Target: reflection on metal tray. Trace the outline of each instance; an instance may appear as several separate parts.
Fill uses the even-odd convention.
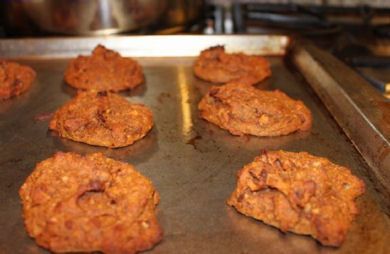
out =
[[[145,175],[151,178],[161,195],[161,202],[158,208],[158,216],[164,230],[164,240],[149,253],[259,253],[324,253],[385,253],[389,251],[389,219],[381,209],[377,200],[378,195],[366,174],[370,169],[310,87],[301,76],[300,63],[295,67],[294,54],[283,55],[290,39],[283,36],[176,36],[172,37],[131,37],[64,39],[20,40],[0,41],[1,56],[16,58],[21,62],[31,65],[37,72],[37,80],[30,91],[18,97],[0,104],[0,198],[2,206],[0,213],[0,247],[3,253],[45,253],[25,234],[17,190],[34,167],[36,163],[50,156],[56,151],[72,151],[84,154],[99,151],[113,158],[132,163]],[[307,151],[315,155],[327,157],[336,163],[350,167],[354,173],[363,179],[367,186],[366,194],[357,200],[360,213],[351,228],[344,244],[338,249],[320,246],[310,237],[281,232],[274,228],[240,214],[224,203],[235,187],[235,176],[238,169],[252,160],[263,149],[298,151]],[[152,108],[155,120],[155,128],[145,138],[131,146],[119,149],[105,149],[62,139],[47,131],[48,121],[38,121],[36,116],[53,112],[77,92],[63,83],[63,73],[69,58],[81,53],[87,53],[99,42],[126,55],[137,56],[145,71],[146,81],[144,85],[130,92],[121,93],[130,100],[143,103]],[[302,100],[312,111],[314,118],[313,130],[275,138],[236,137],[198,118],[197,103],[211,85],[195,78],[192,71],[193,56],[197,55],[202,48],[218,44],[226,44],[232,51],[250,51],[274,55],[268,57],[273,73],[272,77],[258,85],[266,89],[280,89],[292,97]],[[285,59],[294,65],[288,68]]]
[[[214,36],[174,35],[164,36],[159,36],[108,37],[68,38],[28,39],[8,39],[0,41],[0,52],[2,57],[13,58],[56,58],[73,57],[79,54],[89,54],[91,50],[99,43],[103,44],[109,48],[113,48],[121,52],[123,56],[144,57],[170,57],[197,56],[201,50],[211,46],[220,45],[225,45],[228,51],[240,51],[245,50],[245,52],[255,54],[280,55],[284,55],[289,42],[289,37],[283,36],[263,36],[260,41],[258,36],[249,35],[245,36]]]

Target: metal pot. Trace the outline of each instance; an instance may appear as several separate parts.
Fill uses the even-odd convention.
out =
[[[160,33],[165,34],[173,33],[182,31],[185,27],[185,26],[190,24],[196,20],[201,16],[204,5],[204,1],[200,0],[170,0],[167,4],[168,6],[164,15],[164,17],[161,21],[162,26],[165,28],[160,31]]]
[[[30,22],[41,31],[64,34],[83,35],[94,35],[111,34],[143,28],[159,21],[160,19],[167,10],[169,0],[20,0],[18,1],[3,1],[5,13],[5,25],[14,29],[19,27],[26,28],[29,24],[25,23]]]

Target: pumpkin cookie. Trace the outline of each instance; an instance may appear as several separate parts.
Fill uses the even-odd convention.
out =
[[[218,126],[229,131],[232,135],[240,135],[249,134],[257,136],[277,136],[286,135],[294,132],[300,130],[304,131],[310,129],[312,124],[312,117],[308,108],[300,101],[292,99],[282,92],[277,90],[275,91],[263,91],[247,85],[239,83],[232,83],[224,85],[212,87],[199,103],[199,107],[201,117]]]
[[[132,104],[119,95],[106,92],[80,92],[77,96],[60,108],[55,114],[49,125],[49,129],[56,131],[62,137],[76,141],[99,146],[114,148],[127,146],[142,138],[149,132],[153,125],[153,121],[152,112],[145,106],[141,104]]]
[[[239,82],[251,85],[255,84],[265,79],[271,75],[271,71],[269,63],[266,59],[260,56],[248,55],[241,53],[234,53],[230,54],[226,53],[223,46],[215,46],[201,52],[194,65],[194,72],[197,77],[210,82],[217,83]]]
[[[29,235],[34,238],[37,244],[54,252],[88,252],[101,251],[107,253],[134,253],[152,248],[156,244],[162,239],[162,231],[158,223],[155,213],[155,208],[159,201],[159,195],[156,191],[151,181],[136,171],[134,167],[126,163],[110,159],[99,153],[84,156],[74,153],[65,153],[59,152],[52,157],[40,162],[22,186],[19,192],[23,205],[23,215],[26,229]]]
[[[343,242],[351,223],[358,212],[354,200],[364,192],[364,183],[351,173],[350,169],[334,164],[325,158],[317,157],[305,152],[296,153],[280,151],[265,152],[240,170],[237,175],[237,186],[227,203],[236,208],[239,212],[262,221],[285,231],[289,231],[299,234],[310,235],[325,245],[334,246],[340,246]]]
[[[29,89],[33,82],[36,76],[35,71],[31,68],[27,66],[18,64],[18,63],[6,61],[2,60],[4,61],[0,61],[0,100],[10,98],[18,95],[24,92]]]
[[[128,89],[132,89],[144,82],[144,77],[141,66],[134,59],[122,57],[119,53],[112,50],[106,49],[103,45],[98,45],[93,51],[91,56],[79,56],[68,64],[65,74],[65,80],[69,85],[78,89],[86,90],[105,91],[119,91]]]

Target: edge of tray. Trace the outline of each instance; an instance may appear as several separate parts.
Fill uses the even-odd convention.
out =
[[[74,57],[80,54],[90,54],[90,51],[98,44],[102,44],[109,48],[114,48],[124,56],[141,57],[160,57],[197,56],[200,52],[206,48],[217,45],[225,45],[227,51],[231,52],[244,50],[244,52],[249,54],[272,55],[284,55],[290,42],[290,37],[282,35],[166,35],[152,35],[148,36],[119,36],[103,37],[45,38],[13,39],[8,39],[0,40],[0,53],[2,58],[61,58]]]
[[[390,111],[389,106],[383,97],[354,71],[333,56],[316,47],[310,43],[305,41],[298,41],[291,46],[290,57],[305,78],[351,141],[362,156],[371,169],[368,173],[375,187],[378,191],[381,205],[387,214],[390,214],[390,166],[390,127],[386,123],[385,118],[390,117]]]

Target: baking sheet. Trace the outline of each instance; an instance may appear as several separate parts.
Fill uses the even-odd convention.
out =
[[[198,117],[197,104],[211,84],[194,78],[192,71],[193,58],[184,55],[166,58],[148,56],[138,58],[144,69],[146,80],[145,84],[130,92],[120,93],[131,101],[144,103],[150,107],[154,114],[155,125],[152,131],[143,139],[131,146],[119,149],[105,149],[62,139],[48,132],[48,121],[41,119],[45,114],[53,112],[76,93],[63,82],[63,73],[69,58],[25,57],[18,60],[33,67],[37,72],[37,79],[30,91],[14,99],[0,103],[0,228],[0,253],[46,253],[27,236],[23,226],[18,190],[37,162],[45,159],[57,151],[73,151],[83,154],[100,151],[110,157],[134,164],[138,170],[152,180],[161,196],[161,202],[158,208],[158,218],[164,230],[164,239],[150,253],[389,253],[390,229],[388,217],[382,212],[376,200],[375,191],[365,173],[368,169],[362,158],[308,85],[294,68],[287,67],[283,57],[266,57],[271,61],[272,77],[258,86],[267,89],[280,89],[292,97],[304,101],[313,113],[314,123],[311,131],[273,138],[237,137],[206,122]],[[357,200],[360,213],[352,225],[345,242],[340,248],[323,247],[310,237],[281,232],[256,220],[243,216],[224,203],[235,187],[237,170],[250,161],[263,150],[307,151],[315,155],[326,157],[334,162],[351,168],[353,173],[364,179],[367,186],[366,194]],[[216,44],[224,44],[227,38],[221,37]],[[259,45],[264,42],[262,36],[257,36]]]

